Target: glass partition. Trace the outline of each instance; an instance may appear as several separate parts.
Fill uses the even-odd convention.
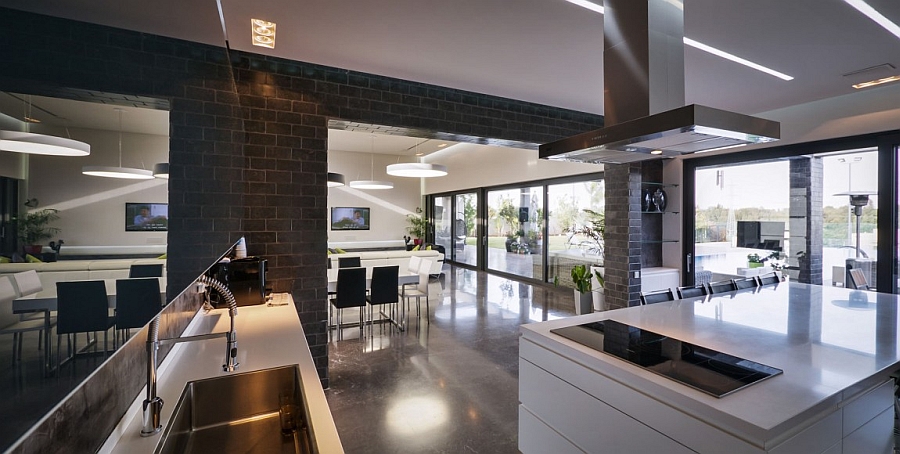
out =
[[[550,185],[547,186],[548,202],[548,227],[547,231],[548,247],[548,262],[547,282],[556,282],[560,285],[574,288],[571,277],[571,270],[573,266],[581,264],[589,265],[603,263],[602,245],[589,236],[584,235],[583,227],[590,225],[592,213],[603,214],[605,204],[605,186],[603,180],[598,180]]]
[[[453,230],[454,240],[453,254],[454,260],[458,262],[474,266],[478,265],[477,259],[478,255],[477,242],[476,224],[478,209],[478,198],[475,192],[455,195],[455,209]]]
[[[543,276],[542,256],[544,248],[543,186],[534,186],[509,189],[488,191],[486,196],[488,213],[487,234],[487,268],[520,276],[542,280]]]
[[[451,227],[452,223],[451,216],[452,212],[451,207],[452,200],[450,196],[434,197],[433,219],[434,231],[435,236],[434,243],[445,248],[446,254],[452,254],[453,250],[453,244],[451,232]],[[447,255],[446,259],[452,259],[452,255]]]

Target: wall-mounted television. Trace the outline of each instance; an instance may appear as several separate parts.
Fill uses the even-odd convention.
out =
[[[125,210],[125,231],[167,231],[168,223],[168,206],[164,203],[126,203]]]
[[[331,230],[369,230],[370,222],[370,208],[366,207],[331,207]]]

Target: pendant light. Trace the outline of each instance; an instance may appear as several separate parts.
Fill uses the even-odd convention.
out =
[[[352,181],[348,184],[351,188],[360,189],[376,190],[387,189],[391,189],[394,187],[392,182],[384,181],[374,180],[374,144],[375,136],[372,134],[371,173],[372,180],[360,180]]]
[[[154,165],[152,173],[155,178],[165,179],[169,179],[169,163],[158,163]]]
[[[23,117],[25,121],[26,132],[16,131],[0,130],[0,150],[19,153],[58,156],[86,156],[90,154],[90,144],[66,138],[28,132],[29,124],[33,122],[39,122],[32,117],[30,97],[24,109]],[[69,129],[66,127],[67,135]]]
[[[388,165],[386,169],[386,173],[393,176],[419,178],[440,177],[448,174],[446,165],[434,164],[419,162],[413,163],[400,163]],[[415,146],[416,150],[416,156],[418,156],[418,142]]]
[[[327,175],[327,187],[339,187],[345,185],[345,179],[344,175],[338,173],[328,172]]]
[[[144,169],[130,168],[122,167],[122,117],[123,109],[119,108],[113,109],[118,112],[119,118],[119,136],[118,140],[119,156],[119,167],[103,166],[83,166],[82,171],[84,175],[123,179],[154,179],[153,172]]]

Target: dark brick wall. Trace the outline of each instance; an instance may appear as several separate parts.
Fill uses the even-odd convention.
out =
[[[822,278],[824,233],[823,218],[823,162],[821,158],[811,157],[802,157],[790,159],[790,186],[789,227],[791,234],[790,240],[789,263],[799,267],[796,277],[799,282],[822,285]],[[799,251],[804,253],[804,259],[797,258]]]
[[[530,147],[602,126],[599,116],[486,95],[311,64],[238,52],[227,52],[222,48],[0,8],[0,90],[81,98],[85,92],[108,92],[162,99],[171,105],[168,268],[170,297],[186,285],[237,238],[246,234],[249,253],[269,259],[271,285],[276,292],[291,291],[325,387],[327,383],[326,284],[324,267],[327,229],[326,216],[327,124],[331,121],[392,126],[409,133]]]
[[[610,310],[638,304],[641,280],[634,277],[634,272],[641,270],[642,231],[641,196],[641,163],[605,165],[605,183],[606,191],[605,202],[606,228],[604,237],[605,245],[605,300]]]

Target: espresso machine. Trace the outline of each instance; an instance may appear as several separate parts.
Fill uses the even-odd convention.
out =
[[[217,263],[210,271],[211,275],[225,284],[233,294],[238,306],[245,306],[263,304],[266,300],[266,278],[267,260],[260,257],[246,257]]]

